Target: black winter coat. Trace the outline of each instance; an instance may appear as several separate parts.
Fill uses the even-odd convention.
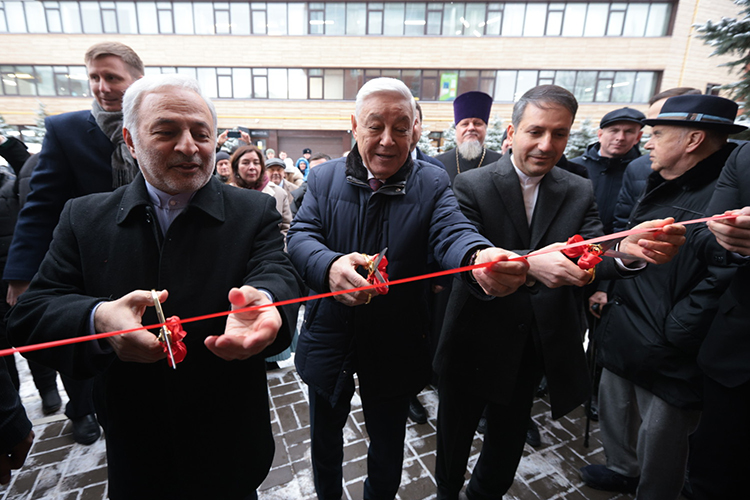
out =
[[[631,280],[618,280],[614,285],[598,331],[599,361],[603,367],[647,390],[676,407],[690,409],[700,409],[702,388],[700,371],[696,361],[699,348],[718,306],[717,287],[725,288],[735,271],[731,268],[707,266],[699,259],[700,250],[692,241],[697,225],[689,225],[686,243],[670,263],[650,267]],[[644,221],[672,216],[677,222],[703,217],[724,163],[736,145],[729,144],[699,163],[677,179],[666,181],[656,172],[649,177],[645,194],[634,209],[630,219],[630,227]]]

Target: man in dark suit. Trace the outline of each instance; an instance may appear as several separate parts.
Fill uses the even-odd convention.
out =
[[[744,206],[736,219],[711,222],[707,225],[713,235],[707,231],[702,233],[707,248],[706,257],[708,262],[734,261],[743,264],[737,271],[727,290],[721,296],[719,310],[710,327],[699,352],[698,363],[704,374],[704,405],[699,426],[691,441],[689,468],[691,485],[695,499],[741,498],[747,495],[746,473],[750,467],[750,429],[747,424],[750,419],[750,337],[748,333],[750,322],[750,268],[748,264],[750,253],[750,174],[747,167],[750,162],[750,144],[741,144],[729,157],[716,185],[717,186],[706,213],[717,214]]]
[[[295,298],[299,293],[299,281],[283,249],[283,239],[278,229],[280,219],[272,196],[224,185],[213,175],[217,114],[194,80],[183,75],[154,75],[135,82],[125,95],[123,134],[142,171],[130,184],[110,193],[95,194],[68,201],[64,208],[49,251],[32,282],[9,316],[10,340],[17,345],[131,329],[127,334],[28,354],[74,377],[96,376],[96,407],[106,435],[110,499],[206,499],[246,500],[256,498],[255,491],[270,470],[274,449],[269,412],[264,358],[288,347],[296,320],[287,311],[270,307],[188,324],[183,342],[188,352],[174,370],[166,363],[166,346],[141,325],[159,323],[154,312],[154,292],[168,314],[184,318]]]
[[[64,204],[69,199],[92,193],[109,191],[131,181],[138,170],[122,139],[122,120],[121,105],[123,93],[135,81],[143,75],[144,67],[140,57],[129,47],[117,42],[103,42],[90,47],[85,56],[90,88],[95,97],[91,111],[72,112],[45,118],[46,133],[39,159],[30,181],[31,190],[19,216],[3,276],[8,283],[7,302],[12,306],[25,291],[43,259],[52,239],[53,230],[57,223]],[[91,398],[92,382],[62,378],[70,400],[65,413],[72,420],[74,440],[82,444],[91,444],[99,438],[100,431],[95,418]]]
[[[492,105],[492,97],[483,92],[471,91],[460,95],[453,101],[454,115],[456,148],[435,157],[445,166],[451,181],[460,173],[487,165],[496,161],[501,157],[501,153],[486,148],[484,144]]]
[[[530,266],[526,285],[511,295],[489,301],[477,296],[462,282],[455,280],[435,361],[439,382],[438,443],[436,473],[439,499],[457,500],[462,486],[476,426],[486,405],[487,428],[481,453],[465,495],[471,500],[498,499],[510,488],[523,450],[534,393],[543,374],[547,376],[553,419],[563,416],[586,400],[590,388],[581,337],[584,324],[582,305],[573,287],[582,287],[593,278],[560,252],[527,258]],[[508,133],[512,143],[511,152],[492,165],[457,176],[453,187],[463,212],[494,245],[502,245],[521,255],[558,243],[577,233],[588,239],[603,233],[590,181],[555,167],[565,148],[578,105],[573,95],[561,87],[546,85],[532,88],[516,103]],[[684,226],[664,226],[664,241],[631,236],[620,243],[620,250],[651,262],[668,261],[683,240]],[[605,258],[596,275],[618,277],[634,272]],[[670,220],[644,222],[643,227],[663,226]]]
[[[335,159],[311,170],[308,191],[286,238],[290,257],[312,292],[342,291],[368,284],[356,269],[373,261],[362,253],[374,255],[387,246],[387,273],[391,280],[424,274],[430,270],[430,256],[443,268],[452,269],[471,263],[497,262],[490,267],[472,271],[476,293],[501,296],[514,291],[525,282],[526,265],[523,261],[501,262],[509,253],[491,246],[460,212],[444,169],[410,158],[415,120],[415,101],[405,83],[391,78],[378,78],[368,81],[358,92],[351,126],[357,143],[346,158]],[[405,433],[409,401],[429,381],[430,365],[426,343],[428,281],[419,281],[391,287],[385,295],[373,290],[351,292],[321,299],[309,304],[300,334],[295,361],[298,373],[309,386],[313,476],[319,500],[340,500],[342,495],[344,447],[343,432],[355,391],[354,372],[357,376],[369,440],[366,481],[362,492],[365,500],[395,499],[401,481]]]

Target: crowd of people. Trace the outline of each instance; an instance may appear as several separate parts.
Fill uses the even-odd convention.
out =
[[[344,429],[358,382],[369,443],[363,498],[394,499],[400,486],[407,418],[424,423],[428,418],[416,395],[430,382],[438,387],[436,483],[438,500],[501,499],[511,486],[526,443],[539,445],[539,433],[529,415],[543,378],[555,420],[582,405],[591,395],[591,367],[583,348],[587,332],[599,366],[597,410],[607,462],[581,468],[582,481],[597,489],[634,493],[638,499],[676,500],[682,491],[699,500],[741,497],[750,436],[744,425],[750,412],[747,263],[750,252],[750,147],[727,139],[746,128],[735,124],[737,103],[680,87],[654,95],[647,114],[624,107],[602,117],[597,141],[578,159],[563,155],[579,106],[573,94],[555,84],[533,87],[515,103],[502,152],[484,145],[493,98],[479,91],[455,98],[456,147],[432,159],[417,148],[423,113],[405,83],[391,78],[370,79],[358,92],[351,119],[354,147],[341,159],[304,149],[299,160],[254,145],[246,131],[232,131],[239,144],[226,152],[230,130],[218,134],[216,110],[194,79],[179,74],[146,76],[139,55],[121,43],[103,41],[84,55],[94,100],[92,109],[49,117],[41,153],[31,157],[18,139],[0,136],[0,152],[17,176],[5,176],[0,190],[6,313],[0,336],[7,345],[20,346],[99,333],[128,331],[120,335],[26,353],[46,413],[61,408],[55,373],[60,373],[70,400],[66,409],[77,442],[91,444],[105,431],[110,499],[254,499],[272,464],[274,449],[265,372],[294,351],[295,368],[309,388],[311,455],[315,491],[321,500],[341,500],[343,492]],[[7,483],[28,454],[35,435],[18,397],[18,378],[7,358],[0,358],[0,482]],[[593,253],[616,251],[593,267],[564,249],[569,237],[594,238],[624,229],[629,231]],[[168,321],[170,332],[159,337],[142,326],[158,323],[156,305],[180,319],[224,311],[232,314],[187,324],[183,339],[179,319]],[[474,269],[451,277],[383,286],[380,266],[390,281],[470,265]],[[273,305],[303,295],[333,294],[307,303],[301,328],[296,332],[298,305]],[[467,465],[476,431],[484,433],[481,452],[466,484]],[[681,222],[729,211],[730,217],[700,225]],[[644,126],[652,127],[644,156],[639,148]],[[732,444],[718,437],[733,428]]]

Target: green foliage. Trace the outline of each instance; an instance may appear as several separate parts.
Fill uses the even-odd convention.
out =
[[[496,115],[490,119],[490,123],[488,124],[488,128],[485,140],[485,146],[489,149],[500,152],[502,148],[502,140],[506,128],[503,125],[503,121]]]
[[[417,148],[418,148],[425,154],[429,156],[434,156],[438,153],[438,149],[433,145],[432,141],[429,137],[430,131],[423,129],[422,134],[417,144]]]
[[[443,131],[443,143],[440,149],[441,154],[442,153],[455,148],[456,147],[455,132],[455,125],[451,124],[449,128]]]
[[[734,0],[735,4],[742,7],[741,14],[744,16],[740,19],[730,18],[723,18],[718,22],[708,21],[704,24],[694,24],[698,37],[703,39],[705,43],[714,48],[710,56],[723,55],[738,57],[737,59],[721,65],[739,69],[741,76],[740,80],[721,87],[727,89],[735,100],[746,103],[750,102],[750,0]],[[746,106],[745,113],[750,117],[750,106]]]
[[[591,126],[591,120],[587,118],[581,123],[581,127],[577,130],[571,131],[566,149],[564,153],[567,158],[570,159],[576,158],[584,154],[586,148],[597,140],[597,130]]]
[[[33,136],[24,134],[24,141],[31,143],[42,143],[46,132],[44,121],[47,116],[49,115],[44,104],[38,101],[39,106],[36,112],[35,125],[33,126],[26,127],[26,131],[33,133]]]

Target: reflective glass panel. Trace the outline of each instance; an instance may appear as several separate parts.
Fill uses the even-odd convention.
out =
[[[232,34],[241,35],[250,35],[250,9],[248,3],[230,3],[231,29]]]
[[[102,27],[99,7],[97,2],[80,2],[81,15],[83,22],[83,32],[87,34],[95,34],[102,33]],[[66,87],[66,93],[59,95],[67,95],[67,84]]]
[[[101,12],[103,27],[103,31],[106,33],[116,33],[118,32],[116,11],[113,9],[102,9]]]
[[[89,88],[87,71],[85,66],[71,66],[67,74],[68,82],[69,95],[76,97],[86,97],[92,95]]]
[[[623,36],[635,36],[640,37],[644,35],[647,18],[648,18],[649,4],[640,4],[632,3],[628,5],[627,13],[623,30]]]
[[[194,13],[194,18],[195,34],[214,34],[214,23],[213,6],[209,3],[193,3]]]
[[[233,97],[239,99],[246,99],[252,97],[252,89],[251,70],[248,68],[235,68],[233,71],[233,77],[232,81],[233,85]]]
[[[656,73],[652,72],[638,72],[636,78],[635,87],[632,102],[639,103],[648,102],[651,97],[654,93],[656,81]]]
[[[345,35],[346,17],[345,4],[336,2],[334,3],[325,3],[325,34],[330,35]]]
[[[137,2],[136,6],[139,24],[139,34],[159,34],[157,18],[156,7],[154,2]]]
[[[231,34],[230,18],[228,10],[215,10],[215,28],[217,34]]]
[[[514,97],[514,101],[521,97],[526,91],[538,85],[537,79],[538,75],[538,71],[531,71],[523,70],[518,72],[518,76],[515,96]]]
[[[667,34],[668,25],[671,12],[671,5],[664,3],[653,3],[650,8],[648,21],[646,27],[645,36],[655,37],[664,36]]]
[[[400,36],[404,34],[405,24],[404,26],[405,16],[405,7],[404,3],[399,2],[397,3],[388,3],[384,5],[384,35],[393,36]]]
[[[367,32],[367,3],[346,3],[346,16],[347,20],[346,27],[346,33],[349,35],[365,35]],[[373,34],[380,34],[379,25]],[[376,28],[374,25],[372,28]]]
[[[634,86],[636,76],[636,72],[617,72],[612,87],[611,101],[619,103],[627,103],[631,102]]]
[[[469,26],[464,31],[464,35],[473,36],[482,36],[484,33],[484,28],[486,13],[486,5],[483,3],[471,3],[466,5],[465,19]]]
[[[324,77],[324,99],[331,100],[339,100],[343,99],[344,91],[343,74],[343,70],[337,69],[326,69]]]
[[[44,13],[43,4],[40,2],[24,2],[26,14],[26,20],[29,33],[47,33],[46,17]]]
[[[289,69],[288,73],[289,85],[289,99],[297,99],[302,100],[307,99],[307,77],[305,69]]]
[[[38,94],[41,96],[55,96],[54,78],[51,66],[37,66],[36,69],[37,86]]]
[[[218,96],[217,81],[215,68],[197,68],[197,74],[199,83],[202,90],[209,98],[217,98]]]
[[[287,7],[285,3],[267,3],[267,13],[268,35],[287,35]]]
[[[502,36],[522,36],[523,34],[525,12],[526,8],[526,4],[520,3],[509,3],[505,5],[503,19]]]
[[[119,33],[124,34],[137,34],[138,30],[136,12],[135,4],[132,2],[117,2],[116,7],[119,29]]]
[[[426,5],[425,3],[406,3],[405,6],[404,34],[407,36],[416,36],[424,34],[426,21],[425,19]]]
[[[173,12],[175,28],[175,33],[180,34],[194,34],[195,32],[193,22],[193,8],[191,4],[187,3],[173,3]]]
[[[288,31],[288,35],[302,35],[307,34],[308,30],[307,12],[307,4],[301,3],[290,3],[288,6],[288,20],[289,18]]]
[[[62,32],[62,25],[61,20],[60,13],[59,9],[46,9],[46,13],[48,26],[48,32],[53,33],[58,33]]]
[[[625,13],[621,11],[611,11],[609,18],[609,23],[607,29],[607,36],[620,36],[622,32],[623,24],[625,16]]]
[[[546,34],[548,36],[558,36],[561,34],[562,26],[563,13],[559,11],[555,11],[553,12],[549,12],[547,19]]]
[[[529,3],[526,10],[525,23],[523,36],[543,36],[544,32],[547,9],[546,4]]]
[[[584,36],[599,37],[604,36],[605,34],[607,19],[609,12],[609,4],[593,3],[589,5],[585,25]]]
[[[586,13],[587,4],[566,4],[562,35],[567,36],[578,37],[582,36]]]
[[[574,91],[576,99],[580,102],[592,102],[593,100],[596,84],[597,71],[579,71],[577,75],[576,87]]]
[[[463,16],[464,14],[464,4],[460,3],[446,3],[445,6],[443,16],[443,34],[452,36],[464,34],[463,33],[466,21]]]
[[[78,2],[60,2],[63,31],[66,33],[82,33],[81,19]]]
[[[15,75],[15,68],[12,66],[0,66],[0,73],[4,90],[4,95],[18,95],[18,84]]]
[[[269,98],[276,99],[288,99],[287,87],[288,83],[287,76],[287,69],[268,69],[268,76]]]
[[[497,71],[496,76],[496,80],[494,97],[494,101],[511,102],[515,101],[514,96],[516,80],[516,71]]]
[[[16,66],[15,71],[16,81],[18,85],[19,94],[22,95],[33,96],[37,95],[36,82],[33,69],[31,66]]]
[[[382,34],[383,28],[383,11],[370,11],[368,17],[368,34],[373,35],[378,35]]]

